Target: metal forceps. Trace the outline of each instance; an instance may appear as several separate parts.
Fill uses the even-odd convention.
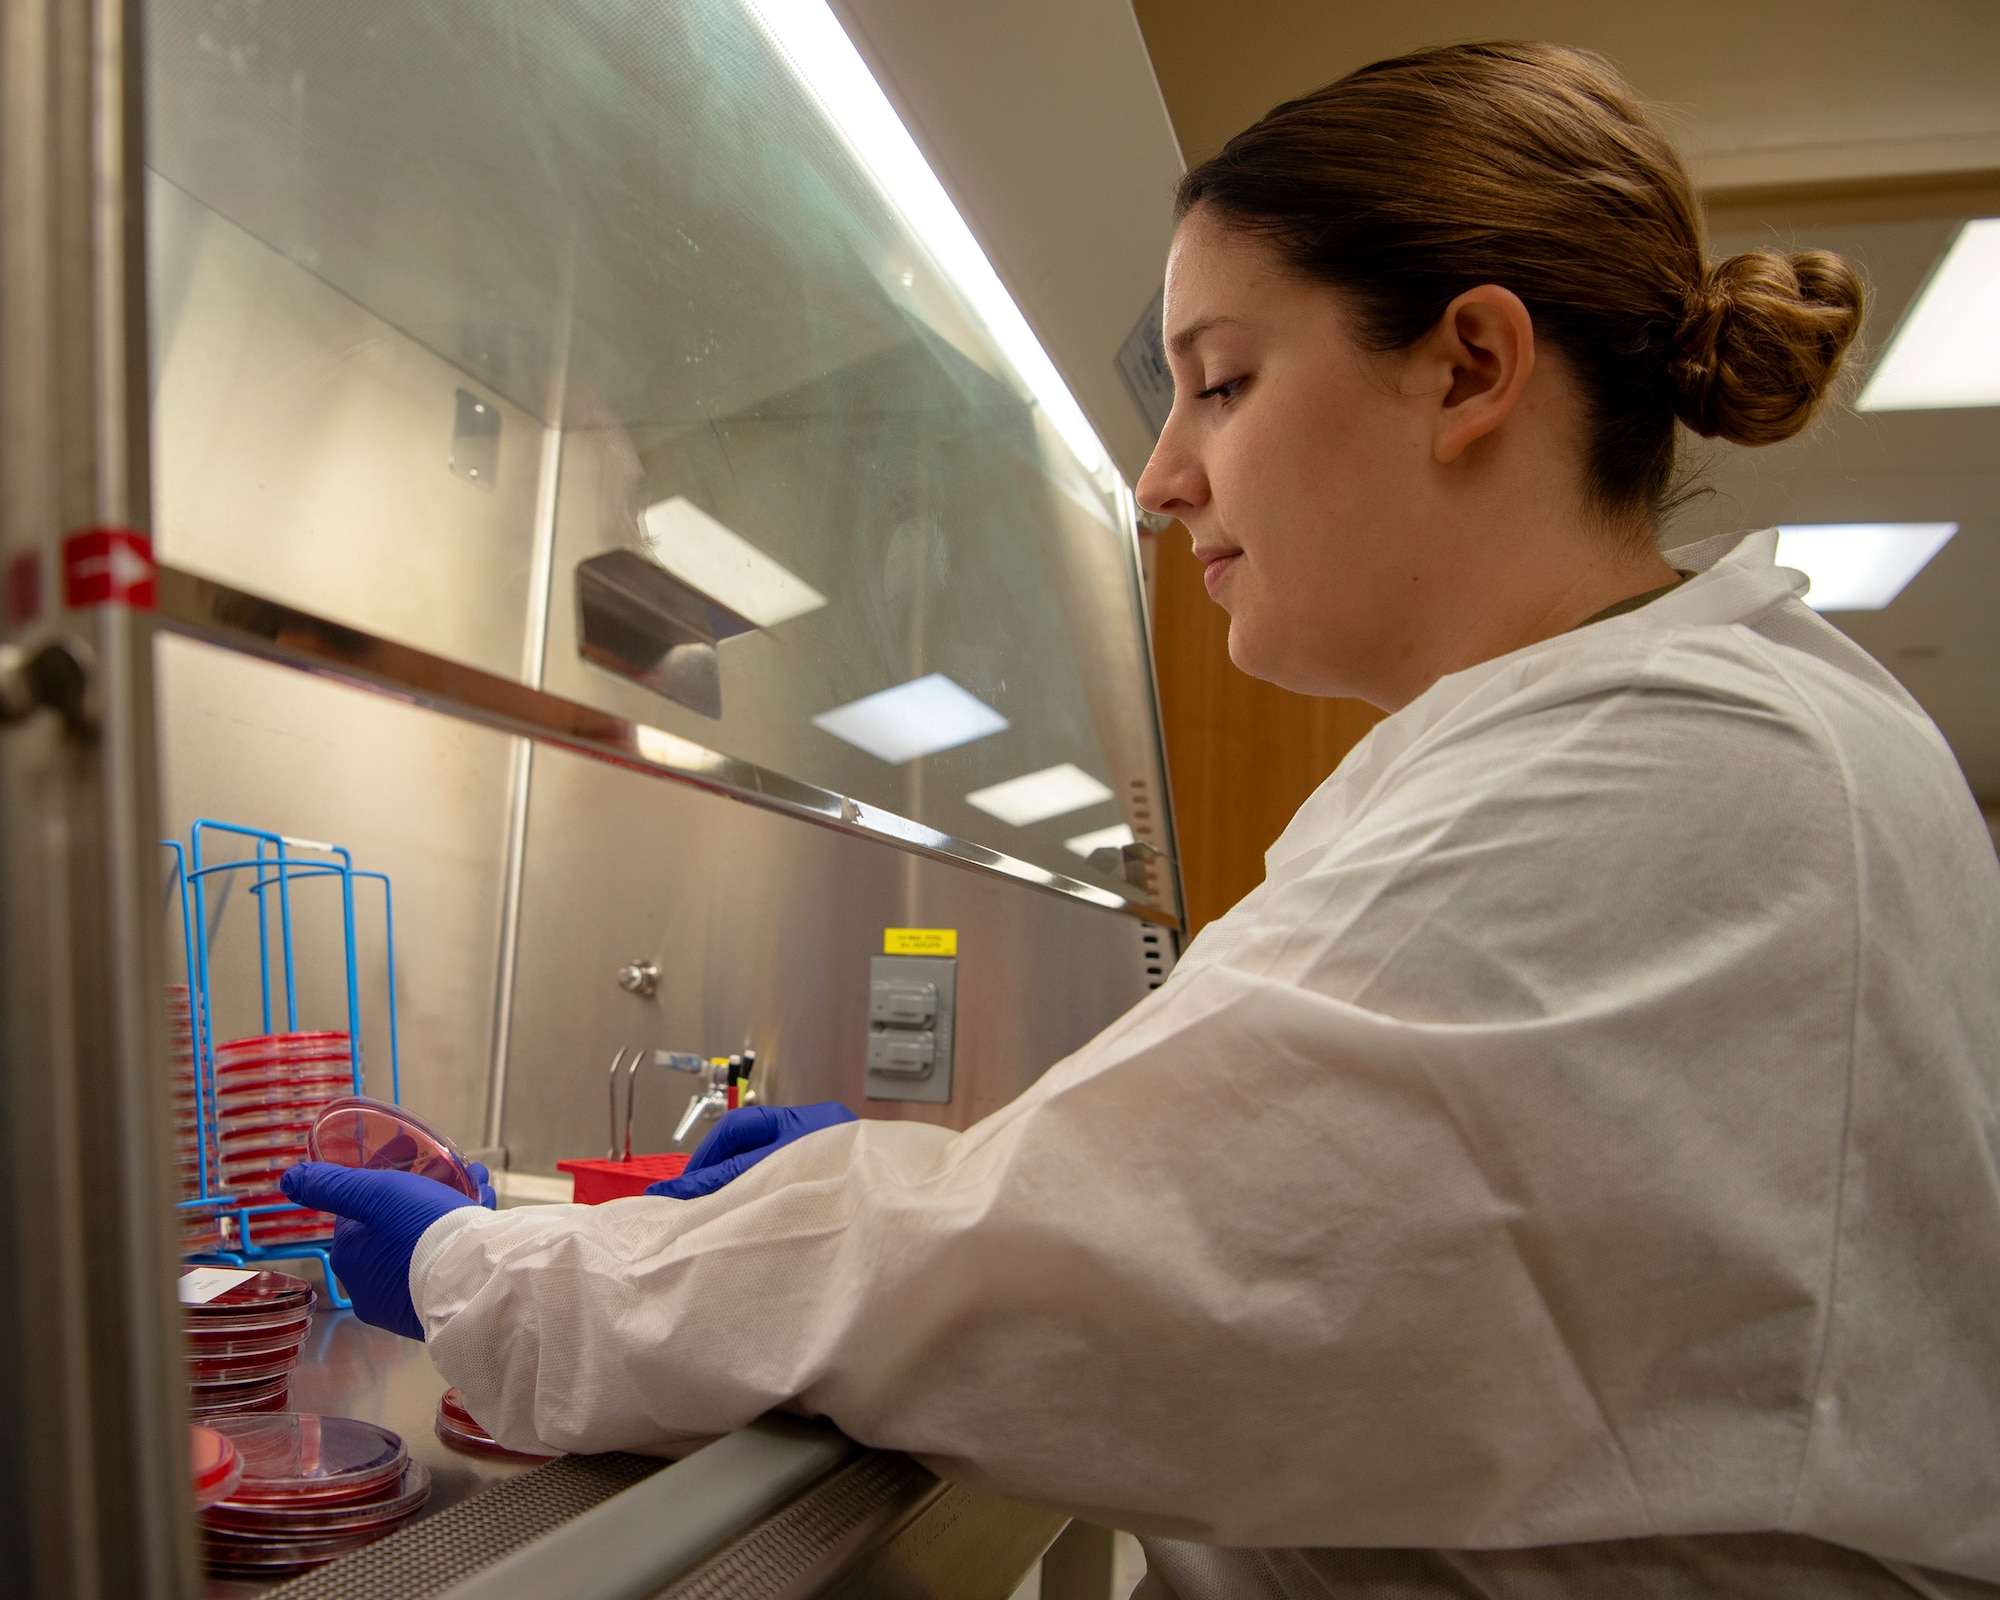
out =
[[[618,1077],[626,1052],[622,1048],[614,1053],[609,1076],[609,1146],[606,1159],[624,1161],[631,1160],[631,1135],[637,1072],[647,1054],[642,1048],[633,1050],[626,1071],[626,1086],[621,1143],[618,1097]]]

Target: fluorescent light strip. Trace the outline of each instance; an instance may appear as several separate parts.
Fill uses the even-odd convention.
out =
[[[1008,720],[944,675],[932,674],[875,693],[811,718],[814,726],[890,764],[898,765],[1008,729]]]
[[[1013,826],[1024,827],[1113,798],[1111,789],[1073,764],[1065,763],[971,792],[965,796],[967,803]]]
[[[825,597],[745,539],[681,496],[647,506],[641,520],[644,539],[650,552],[668,572],[760,628],[768,628],[827,605]]]
[[[1819,611],[1875,610],[1886,607],[1959,530],[1957,522],[1800,525],[1780,526],[1776,563],[1804,572],[1812,580],[1806,603]]]
[[[935,261],[959,288],[1086,471],[1096,475],[1108,460],[1095,432],[977,241],[832,11],[820,0],[744,0],[802,84]]]
[[[1967,222],[1898,328],[1856,404],[1863,411],[1934,409],[2000,405],[2000,217]]]
[[[1071,852],[1087,859],[1094,851],[1105,848],[1120,849],[1135,842],[1135,837],[1129,825],[1121,823],[1070,838],[1064,841],[1064,847]]]

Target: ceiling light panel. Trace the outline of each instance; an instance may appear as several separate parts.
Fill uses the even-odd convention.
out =
[[[1861,411],[1936,409],[2000,405],[2000,217],[1967,222],[1895,333],[1856,404]]]
[[[862,167],[869,173],[937,264],[955,284],[1085,470],[1095,474],[1107,468],[1107,458],[1092,427],[976,239],[825,0],[745,0],[748,8]]]
[[[677,496],[647,507],[641,518],[644,542],[656,561],[677,578],[761,628],[769,628],[828,604],[825,597],[763,552],[685,498]]]
[[[1064,847],[1071,852],[1087,859],[1094,851],[1105,848],[1120,849],[1136,842],[1134,833],[1128,825],[1122,823],[1085,833],[1065,840]]]
[[[1013,826],[1024,827],[1112,799],[1112,789],[1071,763],[1065,763],[971,792],[965,798],[969,804]]]
[[[943,674],[932,674],[867,696],[812,718],[812,725],[890,764],[898,765],[1008,729],[1008,720]]]
[[[1790,525],[1780,526],[1776,563],[1805,572],[1812,582],[1806,603],[1819,611],[1875,610],[1887,606],[1958,530],[1957,522]]]

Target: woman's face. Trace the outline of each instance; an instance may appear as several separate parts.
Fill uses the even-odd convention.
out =
[[[1166,278],[1164,330],[1177,388],[1173,410],[1136,492],[1143,506],[1178,518],[1190,529],[1210,595],[1230,613],[1230,656],[1243,671],[1302,693],[1367,695],[1407,637],[1409,612],[1421,599],[1429,560],[1421,533],[1435,433],[1426,407],[1401,394],[1402,362],[1361,349],[1337,293],[1289,272],[1269,247],[1196,210],[1177,231]]]
[[[1561,361],[1537,349],[1531,314],[1512,291],[1491,284],[1464,290],[1410,349],[1384,354],[1361,348],[1339,292],[1289,272],[1269,246],[1196,210],[1179,227],[1167,269],[1164,329],[1176,385],[1175,405],[1136,493],[1143,506],[1178,518],[1190,528],[1211,596],[1230,613],[1230,656],[1244,672],[1309,695],[1353,695],[1396,710],[1444,675],[1573,627],[1605,604],[1672,578],[1649,544],[1608,537],[1582,492],[1584,413]]]

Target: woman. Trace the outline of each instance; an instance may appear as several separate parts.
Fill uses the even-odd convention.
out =
[[[1768,532],[1659,553],[1677,426],[1753,445],[1795,434],[1824,394],[1861,317],[1854,273],[1824,253],[1703,261],[1697,198],[1678,156],[1605,66],[1551,46],[1488,44],[1385,61],[1273,112],[1183,182],[1165,306],[1177,402],[1138,494],[1189,525],[1241,668],[1306,693],[1361,695],[1390,711],[1272,846],[1265,884],[1197,940],[1162,989],[1005,1109],[961,1135],[917,1124],[844,1121],[743,1153],[676,1187],[699,1198],[488,1214],[382,1175],[299,1169],[287,1192],[350,1215],[335,1261],[377,1318],[428,1334],[436,1363],[503,1442],[588,1450],[673,1447],[790,1402],[966,1481],[1146,1534],[1150,1595],[1962,1595],[2000,1593],[2000,1091],[1990,1042],[2000,1035],[2000,866],[1947,747],[1895,680],[1802,605]]]

